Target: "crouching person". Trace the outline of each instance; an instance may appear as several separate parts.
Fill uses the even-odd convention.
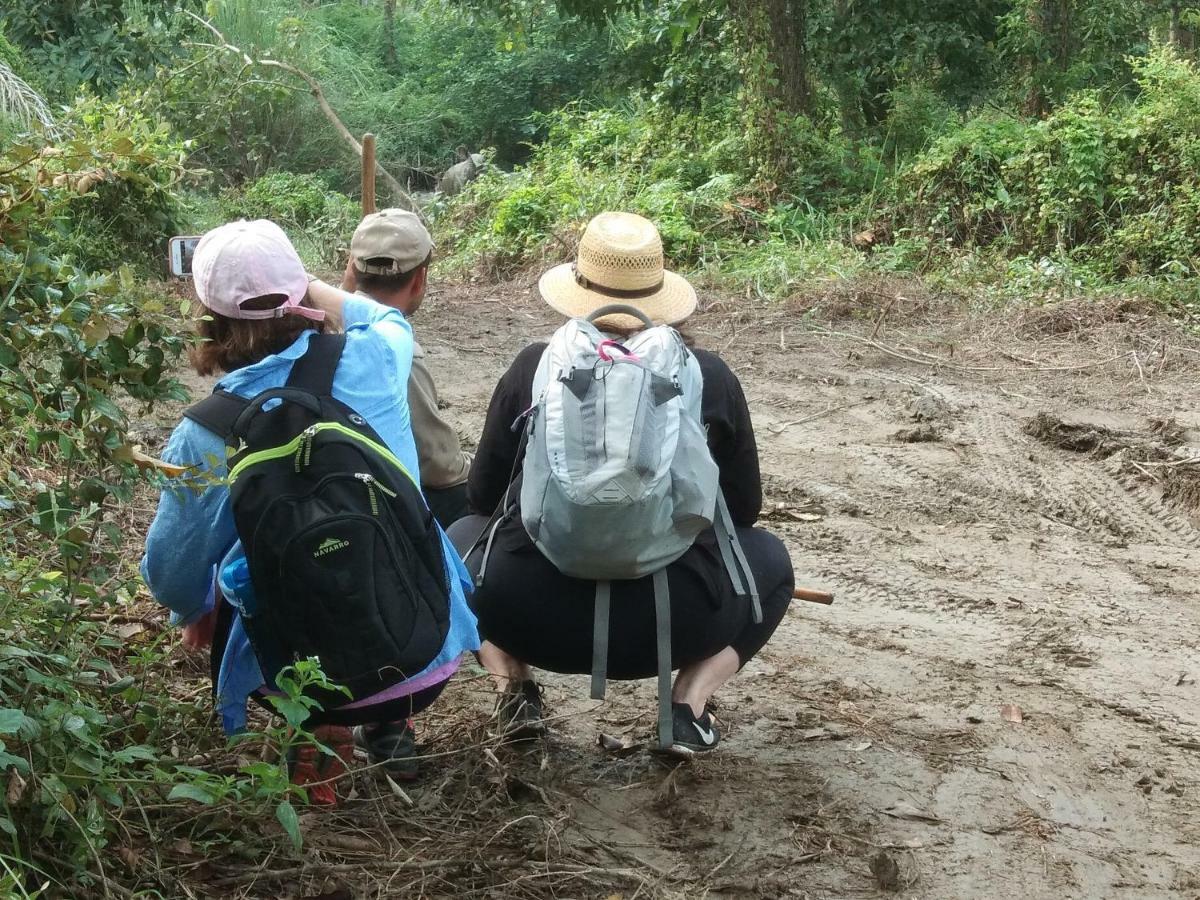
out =
[[[248,698],[266,703],[280,670],[300,659],[317,656],[327,677],[349,691],[313,690],[321,708],[305,724],[334,755],[306,746],[290,761],[293,781],[310,786],[310,800],[336,803],[333,784],[352,759],[356,742],[394,777],[411,778],[416,774],[411,718],[435,701],[457,666],[461,652],[478,649],[475,618],[464,601],[470,583],[458,556],[434,520],[420,494],[406,390],[414,350],[410,327],[400,312],[309,279],[287,236],[269,221],[226,224],[206,234],[195,250],[193,281],[203,312],[191,361],[199,374],[224,373],[211,396],[187,409],[171,436],[163,458],[187,472],[163,492],[149,533],[141,571],[152,593],[184,628],[184,642],[194,647],[210,645],[214,694],[227,732],[244,729]],[[343,334],[323,334],[326,313],[344,322]]]
[[[592,673],[593,697],[603,696],[605,678],[638,679],[659,675],[659,748],[682,755],[713,750],[721,735],[707,706],[712,695],[767,643],[786,611],[793,589],[793,569],[782,542],[754,526],[762,504],[759,461],[747,403],[737,377],[716,354],[689,347],[676,329],[696,308],[696,293],[682,277],[664,270],[661,240],[653,224],[639,216],[607,212],[592,220],[582,238],[576,262],[551,269],[538,282],[542,298],[570,320],[546,343],[533,344],[520,353],[495,388],[468,482],[469,502],[477,515],[455,524],[449,533],[478,576],[472,601],[484,641],[480,656],[502,691],[496,710],[507,734],[526,738],[542,731],[541,698],[530,666],[561,673]]]
[[[429,269],[434,247],[431,237],[421,220],[412,212],[394,208],[367,215],[353,234],[350,246],[350,259],[341,285],[344,290],[353,291],[399,311],[409,320],[420,308],[427,290]],[[446,528],[467,514],[466,482],[471,460],[470,454],[463,450],[455,428],[441,416],[436,387],[420,344],[414,339],[411,372],[408,383],[408,400],[420,468],[421,485],[429,505],[440,524]]]

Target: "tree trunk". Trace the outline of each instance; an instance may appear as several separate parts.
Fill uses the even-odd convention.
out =
[[[394,66],[397,61],[397,54],[395,40],[395,22],[396,0],[384,0],[383,6],[384,50],[384,60],[390,66]]]
[[[1191,56],[1195,48],[1195,35],[1191,29],[1182,24],[1182,4],[1178,2],[1171,2],[1170,7],[1170,15],[1168,40],[1170,45],[1182,56]]]
[[[1037,0],[1028,5],[1028,24],[1031,31],[1038,36],[1037,44],[1044,48],[1044,53],[1029,60],[1029,88],[1024,105],[1024,112],[1030,116],[1041,117],[1049,111],[1051,98],[1047,83],[1051,72],[1063,73],[1069,66],[1073,42],[1072,25],[1073,0]]]
[[[790,121],[809,112],[811,103],[807,46],[807,0],[731,0],[730,6],[738,32],[747,96],[748,125],[752,130],[751,145],[761,176],[769,181],[777,179],[792,170]]]
[[[795,116],[809,112],[810,100],[807,42],[807,0],[736,0],[733,4],[743,36],[745,55],[752,58],[760,52],[766,65],[761,71],[751,73],[757,83],[753,87],[775,102],[786,112]]]

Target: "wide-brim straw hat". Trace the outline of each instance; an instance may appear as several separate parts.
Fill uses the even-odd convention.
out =
[[[688,318],[698,306],[696,292],[684,277],[665,269],[661,237],[653,223],[639,215],[619,212],[603,212],[589,222],[579,244],[576,261],[557,266],[544,273],[537,284],[541,296],[553,309],[569,317],[585,317],[604,306],[622,304],[637,308],[657,325],[674,325]],[[599,325],[625,330],[640,329],[645,324],[635,317],[623,314],[610,314],[598,320]]]

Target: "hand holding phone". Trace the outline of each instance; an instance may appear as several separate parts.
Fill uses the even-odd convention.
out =
[[[168,249],[169,266],[171,274],[180,278],[186,278],[191,277],[193,256],[197,245],[201,239],[201,236],[175,236],[170,239]]]

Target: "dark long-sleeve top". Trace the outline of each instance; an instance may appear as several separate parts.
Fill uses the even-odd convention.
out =
[[[758,454],[749,409],[739,380],[723,361],[711,352],[693,349],[703,375],[702,420],[707,427],[709,448],[719,469],[720,485],[736,526],[754,526],[761,511],[762,491]],[[485,425],[468,478],[468,500],[473,513],[491,516],[503,501],[511,480],[521,472],[521,429],[513,430],[513,423],[534,404],[532,393],[535,372],[546,345],[538,342],[525,348],[498,382],[489,406]],[[497,546],[511,551],[533,546],[522,525],[518,514],[497,533]],[[710,529],[696,541],[702,559],[693,560],[715,578],[722,564]],[[519,491],[514,486],[509,502],[519,501]]]

